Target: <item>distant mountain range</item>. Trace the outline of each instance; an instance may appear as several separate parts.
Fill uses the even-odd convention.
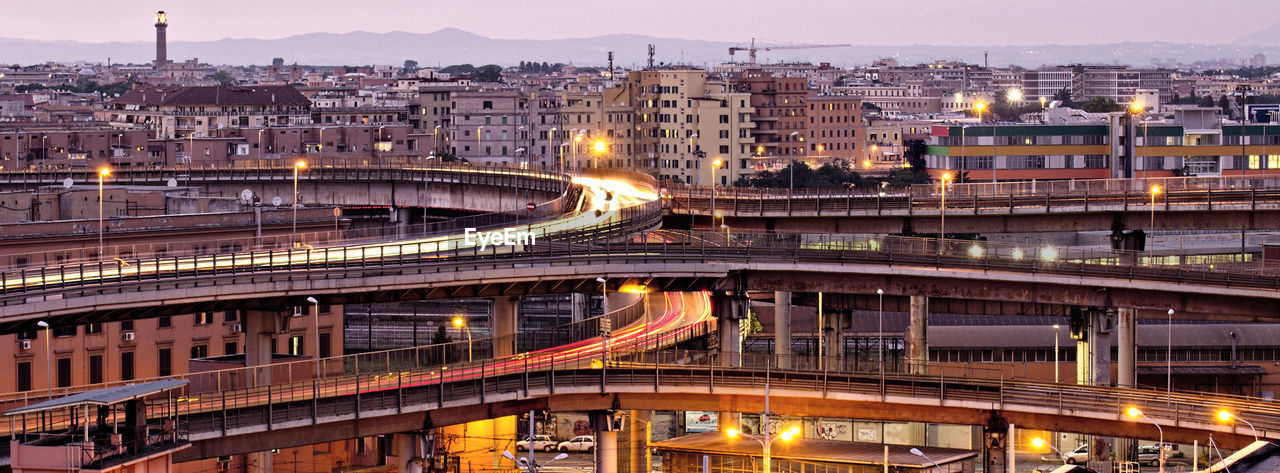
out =
[[[227,39],[197,42],[171,41],[167,55],[174,61],[195,57],[206,63],[242,65],[270,63],[273,57],[283,57],[288,64],[325,65],[400,65],[409,58],[426,67],[465,63],[512,65],[529,60],[596,66],[607,64],[606,51],[615,51],[615,63],[620,66],[637,66],[647,62],[647,43],[656,45],[655,62],[698,65],[715,64],[730,60],[728,48],[739,43],[661,38],[641,35],[617,34],[589,38],[544,40],[491,39],[450,27],[433,33],[313,33],[277,39]],[[897,46],[860,45],[849,47],[759,52],[760,62],[794,61],[827,62],[840,66],[866,64],[878,58],[893,57],[904,65],[943,59],[982,63],[985,51],[992,66],[1020,65],[1027,68],[1070,63],[1151,65],[1153,60],[1188,63],[1225,58],[1246,58],[1259,53],[1280,64],[1280,24],[1258,32],[1244,36],[1233,44],[1205,45],[1158,42],[1131,42],[1093,45],[977,46],[921,45]],[[0,38],[0,64],[30,64],[47,62],[83,62],[147,63],[154,57],[154,44],[147,42],[84,43],[71,41],[49,41]],[[740,53],[732,59],[746,61],[746,53]]]

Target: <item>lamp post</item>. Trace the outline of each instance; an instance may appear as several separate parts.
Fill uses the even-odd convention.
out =
[[[726,245],[727,247],[730,243],[731,239],[730,231],[730,227],[726,224],[722,223],[720,227],[725,231],[726,239]]]
[[[314,297],[307,297],[307,302],[310,302],[313,306],[313,320],[316,349],[316,379],[320,378],[322,373],[321,366],[321,347],[319,333],[319,323],[318,314],[319,316],[318,300]]]
[[[53,378],[52,371],[51,336],[50,325],[46,322],[42,320],[37,322],[37,326],[44,328],[46,343],[46,378],[48,393],[48,398],[52,399]]]
[[[581,142],[584,134],[586,130],[578,130],[578,131],[573,140],[574,141],[573,148],[573,152],[574,168],[581,168],[581,166],[578,157],[578,149]]]
[[[533,434],[531,431],[529,443],[530,446],[528,459],[518,459],[508,451],[503,451],[502,455],[507,458],[516,463],[518,467],[523,467],[527,473],[539,473],[541,467],[544,466],[537,463],[533,455]],[[569,457],[568,453],[560,453],[545,463],[549,463],[560,460]],[[523,464],[520,460],[524,460]]]
[[[1230,421],[1231,419],[1235,419],[1245,423],[1251,429],[1256,442],[1259,441],[1259,435],[1255,427],[1248,421],[1235,415],[1228,411],[1224,410],[1218,412],[1217,416],[1221,421],[1226,422]]]
[[[609,325],[607,299],[607,279],[602,277],[597,277],[595,281],[601,284],[602,302],[602,313],[600,325],[600,332],[602,340],[602,367],[607,366],[608,350]]]
[[[1051,447],[1052,451],[1056,453],[1061,460],[1062,458],[1064,465],[1068,464],[1066,456],[1062,454],[1062,452],[1053,445],[1038,437],[1037,437],[1032,440],[1032,445],[1037,448],[1042,448],[1045,446]]]
[[[940,219],[940,231],[939,238],[940,240],[945,239],[945,213],[946,191],[947,186],[952,177],[951,173],[947,172],[941,176],[942,183],[941,184]]]
[[[1060,383],[1059,372],[1059,330],[1060,326],[1055,323],[1052,327],[1054,331],[1054,376],[1055,384]]]
[[[914,447],[910,449],[910,453],[921,457],[927,460],[937,468],[939,473],[942,473],[942,469],[940,465],[935,462],[921,451],[917,448]]]
[[[101,258],[104,256],[104,207],[104,179],[111,175],[111,168],[104,166],[98,170],[98,191],[99,209],[98,222],[99,226],[98,257]]]
[[[481,157],[481,130],[486,127],[482,125],[477,127],[476,140],[477,138],[477,158]]]
[[[1167,386],[1167,402],[1171,402],[1171,385],[1172,387],[1171,364],[1172,338],[1172,317],[1175,312],[1173,308],[1167,311],[1168,318],[1167,331],[1167,350],[1166,354]]]
[[[876,292],[879,300],[878,317],[878,331],[877,335],[878,339],[879,355],[879,372],[882,383],[884,379],[884,348],[883,344],[884,340],[883,333],[883,298],[884,290],[878,288]]]
[[[716,170],[724,161],[717,159],[712,162],[711,177],[712,177],[711,188],[711,201],[710,199],[711,210],[714,215],[715,209],[715,204],[717,184],[716,179]]]
[[[1148,176],[1147,147],[1147,124],[1144,119],[1143,124],[1144,135],[1142,160],[1143,170],[1143,177],[1145,180]],[[1144,109],[1141,103],[1135,100],[1130,103],[1129,109],[1131,113],[1130,117],[1137,118]],[[1247,165],[1247,157],[1245,157],[1246,161],[1245,165]]]
[[[455,316],[452,320],[452,324],[459,329],[465,329],[467,334],[467,350],[468,356],[467,361],[472,362],[472,334],[469,325],[462,316]]]
[[[1151,201],[1150,216],[1150,231],[1151,235],[1148,239],[1149,264],[1155,264],[1153,255],[1154,245],[1154,232],[1155,234],[1154,220],[1156,205],[1156,199],[1162,189],[1157,185],[1150,188]]]
[[[608,145],[602,140],[597,140],[593,143],[592,148],[593,154],[592,158],[593,167],[600,168],[598,160],[601,154],[604,154],[608,149]]]
[[[1158,473],[1165,473],[1165,460],[1163,436],[1163,431],[1161,426],[1145,415],[1142,411],[1135,407],[1129,407],[1126,412],[1130,417],[1136,418],[1141,417],[1157,427],[1159,434],[1159,444],[1158,448],[1159,468]]]
[[[558,145],[555,144],[557,127],[551,127],[548,132],[548,144],[552,151],[552,152],[557,154],[558,168],[560,173],[564,173],[563,166],[563,156]]]
[[[323,133],[326,127],[319,127],[319,140],[317,144],[317,148],[316,149],[321,158],[323,156],[322,152],[323,146]]]
[[[292,215],[292,237],[295,241],[297,237],[297,220],[298,198],[298,184],[299,172],[307,167],[307,164],[305,160],[299,160],[294,163],[293,170],[293,184]]]
[[[264,151],[262,143],[262,137],[263,129],[259,129],[257,132],[258,137],[257,138],[257,145],[259,149],[259,160],[263,159],[263,153]]]
[[[765,396],[765,409],[761,414],[760,429],[761,433],[757,435],[745,434],[734,428],[726,429],[726,435],[731,438],[742,436],[755,440],[762,445],[762,459],[763,473],[771,473],[771,446],[775,440],[781,439],[785,442],[789,442],[800,433],[799,427],[794,426],[777,434],[771,435],[767,434],[770,428],[769,417],[771,413],[769,408],[770,396],[769,379],[766,377]]]

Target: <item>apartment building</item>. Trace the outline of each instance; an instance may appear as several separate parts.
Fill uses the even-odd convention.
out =
[[[1132,69],[1121,66],[1078,66],[1069,66],[1072,73],[1072,100],[1085,101],[1101,97],[1121,103],[1130,103],[1139,89],[1152,89],[1157,91],[1163,104],[1172,101],[1172,75],[1171,71]]]
[[[740,92],[713,92],[704,97],[693,99],[691,111],[695,133],[697,150],[702,152],[696,156],[702,163],[690,169],[688,165],[667,176],[689,182],[691,174],[693,182],[710,183],[723,186],[731,185],[741,177],[753,175],[758,169],[759,161],[751,159],[755,156],[754,122],[752,118],[756,111],[750,104],[751,94]],[[723,89],[723,85],[714,84],[710,87]]]
[[[802,159],[807,156],[807,147],[804,142],[808,126],[806,102],[809,92],[806,80],[802,78],[774,76],[761,70],[747,70],[739,77],[732,80],[734,91],[751,93],[751,105],[757,111],[752,118],[756,125],[755,133],[757,146],[760,155],[788,159]]]
[[[215,86],[203,87],[173,87],[137,86],[110,103],[107,114],[112,126],[124,127],[141,126],[154,130],[160,138],[184,138],[192,136],[208,136],[213,129],[301,125],[311,123],[311,101],[291,86],[262,86],[240,87]]]
[[[454,128],[451,132],[451,149],[453,155],[477,165],[494,166],[528,166],[531,131],[528,126],[530,99],[518,89],[477,89],[458,91],[452,95],[451,106]]]
[[[810,157],[814,164],[832,160],[841,159],[860,166],[866,156],[863,144],[867,138],[861,115],[862,99],[855,96],[821,95],[814,92],[808,98],[808,130],[806,134]]]
[[[1149,121],[1135,125],[1121,113],[1113,114],[1106,123],[1069,125],[933,126],[925,157],[930,173],[937,176],[946,171],[966,173],[970,181],[1069,179],[1124,177],[1145,177],[1241,175],[1280,175],[1280,124],[1221,125],[1212,117],[1214,109],[1193,109],[1175,111],[1175,119],[1169,122]]]
[[[1045,68],[1035,70],[1023,71],[1021,85],[1024,98],[1030,101],[1036,101],[1043,97],[1046,100],[1051,100],[1060,91],[1071,91],[1073,86],[1073,74],[1070,69],[1058,68]]]
[[[90,167],[109,165],[113,167],[153,166],[159,163],[147,155],[146,149],[151,132],[144,129],[116,129],[103,122],[55,123],[23,122],[0,123],[0,168],[7,169]]]

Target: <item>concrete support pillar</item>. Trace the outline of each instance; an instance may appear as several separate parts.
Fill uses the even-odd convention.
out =
[[[516,416],[506,416],[492,420],[492,447],[491,447],[493,466],[494,470],[505,469],[503,463],[508,462],[502,454],[503,451],[507,451],[516,452],[515,443],[517,440],[517,420]]]
[[[423,469],[421,461],[423,457],[423,439],[421,435],[413,433],[399,433],[394,435],[395,451],[397,459],[397,473],[422,473]]]
[[[844,353],[843,346],[843,332],[845,313],[837,310],[828,310],[825,314],[823,321],[822,333],[824,350],[824,362],[829,370],[840,370]]]
[[[906,336],[907,354],[909,361],[908,372],[915,374],[928,374],[928,344],[927,337],[928,315],[928,298],[924,296],[910,296],[910,320]]]
[[[410,209],[406,207],[401,208],[394,208],[392,216],[394,223],[396,223],[397,233],[400,238],[407,238],[412,233],[410,228],[411,216]]]
[[[1118,363],[1116,377],[1118,387],[1136,388],[1136,311],[1132,309],[1121,308],[1116,310],[1116,333],[1118,340],[1118,348],[1117,353]],[[1115,438],[1115,456],[1117,461],[1137,461],[1137,443],[1136,439],[1120,438]]]
[[[775,343],[774,352],[777,357],[777,367],[785,369],[791,368],[791,342],[792,338],[791,325],[791,307],[792,293],[788,291],[775,291],[774,328]]]
[[[748,301],[724,294],[718,294],[712,297],[712,308],[718,320],[719,352],[719,361],[722,366],[741,366],[741,322],[745,314],[745,309]]]
[[[651,473],[651,458],[648,444],[651,438],[651,411],[645,410],[632,410],[629,414],[629,426],[630,437],[628,442],[630,459],[629,463],[630,469],[629,473]]]
[[[276,333],[287,331],[291,313],[267,310],[250,310],[245,312],[243,320],[244,327],[246,367],[256,368],[245,382],[251,386],[263,386],[270,385],[272,381],[272,339]],[[246,454],[246,473],[273,473],[273,453],[265,451]]]
[[[1012,430],[1010,425],[994,410],[988,419],[986,425],[982,426],[982,458],[984,465],[984,471],[995,473],[1004,472],[1011,463],[1008,457],[1009,445],[1012,440],[1009,436]]]
[[[491,312],[491,325],[493,329],[493,357],[513,356],[516,352],[517,312],[517,297],[497,297],[492,299]]]
[[[596,440],[595,473],[618,473],[617,468],[618,451],[617,440],[618,432],[614,431],[597,431]]]
[[[1079,314],[1083,319],[1082,332],[1084,336],[1077,344],[1078,384],[1086,385],[1109,386],[1111,382],[1110,362],[1111,334],[1115,325],[1113,312],[1104,310],[1084,309]],[[1090,461],[1110,462],[1113,443],[1111,437],[1093,436],[1088,439],[1090,443]]]
[[[580,322],[590,317],[590,298],[588,294],[582,293],[574,293],[570,295],[571,313],[572,322]]]

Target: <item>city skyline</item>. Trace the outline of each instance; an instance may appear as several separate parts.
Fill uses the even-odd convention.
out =
[[[727,0],[708,0],[692,4],[669,0],[654,0],[649,8],[620,11],[606,3],[573,4],[562,0],[548,0],[535,6],[503,0],[482,11],[457,3],[386,0],[364,9],[350,9],[348,4],[296,1],[192,3],[141,2],[122,5],[76,0],[54,1],[61,14],[48,16],[49,4],[18,4],[7,6],[8,14],[0,20],[0,38],[70,41],[93,43],[150,41],[148,29],[132,27],[146,21],[155,10],[166,10],[181,28],[173,31],[170,41],[211,41],[228,38],[274,39],[311,33],[394,32],[429,33],[452,27],[495,39],[571,39],[613,34],[643,34],[666,38],[747,43],[753,36],[776,42],[837,43],[886,46],[940,44],[966,46],[1011,45],[1074,45],[1157,41],[1193,44],[1228,44],[1280,24],[1280,17],[1266,0],[1235,1],[1236,10],[1250,14],[1207,16],[1191,15],[1201,4],[1192,0],[1111,2],[1096,0],[1073,1],[1070,9],[1049,10],[1060,2],[995,0],[917,0],[908,7],[894,2],[847,2],[827,0],[804,2],[804,8],[783,9]],[[933,12],[912,17],[903,13],[908,10]],[[759,18],[768,16],[769,25],[756,24]],[[814,12],[822,12],[823,21],[814,21]],[[914,26],[908,35],[901,34],[905,26]]]

